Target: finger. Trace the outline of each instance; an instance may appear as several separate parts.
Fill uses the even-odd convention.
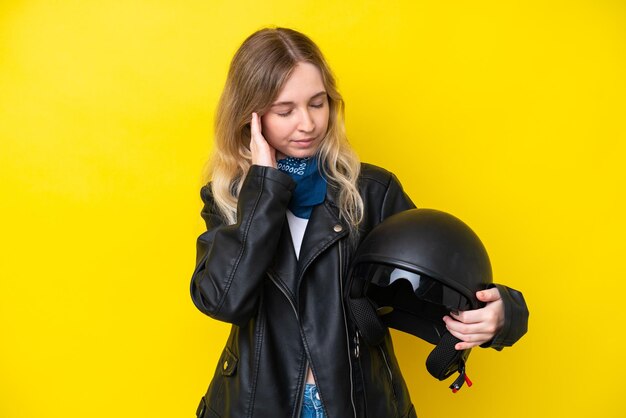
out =
[[[260,130],[259,117],[257,113],[252,113],[251,124],[251,134],[252,140],[258,140],[258,136],[261,134]]]
[[[476,296],[480,301],[485,302],[490,302],[495,301],[501,299],[501,297],[498,289],[494,287],[494,288],[487,289],[480,291],[476,292]]]
[[[265,145],[263,140],[264,140],[260,131],[260,124],[259,117],[257,113],[252,113],[251,122],[250,124],[251,132],[250,148],[252,152],[254,161],[257,157]]]
[[[469,349],[474,347],[479,346],[491,340],[487,340],[483,342],[470,342],[472,343],[465,342],[461,342],[456,344],[455,347],[456,350],[462,350]]]
[[[462,343],[458,343],[455,345],[455,349],[459,351],[469,349],[474,347],[478,344],[473,343],[469,343],[461,342]]]
[[[452,317],[444,317],[444,321],[448,330],[456,332],[460,334],[466,335],[479,334],[488,334],[493,336],[497,330],[497,323],[495,319],[491,321],[483,321],[469,324],[454,320]]]
[[[466,324],[477,323],[482,321],[482,311],[483,307],[479,309],[466,311],[456,312],[451,312],[450,317],[459,322],[465,323]]]
[[[475,332],[467,332],[460,331],[453,327],[447,327],[450,334],[462,341],[457,344],[455,348],[459,349],[463,349],[470,348],[474,346],[482,344],[493,339],[493,333]],[[449,318],[448,321],[454,321]]]
[[[469,348],[475,346],[480,345],[491,340],[494,337],[490,334],[471,334],[467,335],[454,331],[450,331],[450,334],[462,341],[455,345],[464,347],[460,349]]]
[[[500,299],[495,301],[490,302],[489,301],[485,307],[473,310],[458,312],[459,313],[451,312],[450,316],[456,320],[467,324],[488,321],[492,321],[499,322],[499,317],[503,315],[503,303]]]
[[[262,126],[260,117],[257,113],[253,113],[251,121],[251,134],[250,147],[253,164],[272,167],[276,168],[276,150],[266,141],[261,132]]]

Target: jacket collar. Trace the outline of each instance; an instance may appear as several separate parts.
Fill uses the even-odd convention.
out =
[[[314,207],[307,225],[300,250],[299,257],[296,258],[288,222],[285,220],[271,272],[277,276],[291,293],[293,300],[297,300],[297,290],[302,277],[309,266],[324,250],[341,238],[348,234],[348,228],[347,223],[341,221],[339,217],[339,209],[337,205],[337,189],[329,184],[325,201]]]
[[[314,208],[306,228],[299,256],[298,265],[298,276],[301,277],[309,266],[318,255],[335,242],[348,234],[348,228],[346,224],[339,219],[339,209],[335,203],[335,190],[329,186],[326,199],[322,204],[318,205]]]

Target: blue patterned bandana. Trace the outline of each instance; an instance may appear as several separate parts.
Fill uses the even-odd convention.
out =
[[[318,167],[318,159],[316,155],[315,157],[299,158],[289,157],[277,161],[277,168],[291,176],[296,182],[296,186],[289,204],[289,209],[295,216],[305,219],[309,219],[313,209],[313,207],[323,202],[326,196],[327,184]]]

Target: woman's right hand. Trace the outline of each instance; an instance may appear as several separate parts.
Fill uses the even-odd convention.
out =
[[[261,123],[259,115],[253,112],[251,122],[251,136],[250,147],[252,158],[252,164],[256,165],[265,166],[276,168],[277,167],[276,158],[276,151],[267,141],[263,136],[261,132]]]

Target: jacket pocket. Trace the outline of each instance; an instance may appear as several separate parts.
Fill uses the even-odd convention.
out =
[[[397,394],[395,386],[394,378],[394,374],[392,370],[391,365],[382,345],[379,345],[378,348],[381,355],[382,364],[384,365],[385,375],[388,380],[389,386],[393,395],[394,402],[397,404],[398,399],[397,398]]]
[[[233,379],[235,379],[238,366],[238,357],[226,346],[216,368],[214,376],[206,394],[198,408],[197,417],[202,418],[228,416],[229,407],[224,400],[236,398],[236,394],[232,393],[233,389]],[[204,415],[198,415],[202,405],[204,405]]]
[[[199,418],[203,418],[205,413],[207,409],[206,404],[205,398],[204,395],[201,399],[196,411],[196,417]]]
[[[222,418],[214,412],[209,408],[208,409],[205,397],[202,397],[200,402],[196,411],[196,417],[199,418]]]
[[[225,349],[220,360],[220,365],[222,370],[221,373],[224,376],[233,376],[237,370],[238,359],[227,346]]]
[[[389,340],[379,346],[379,351],[384,362],[387,373],[386,373],[393,395],[393,400],[398,412],[397,416],[412,418],[416,416],[413,406],[410,399],[410,395],[396,359],[391,340]]]

